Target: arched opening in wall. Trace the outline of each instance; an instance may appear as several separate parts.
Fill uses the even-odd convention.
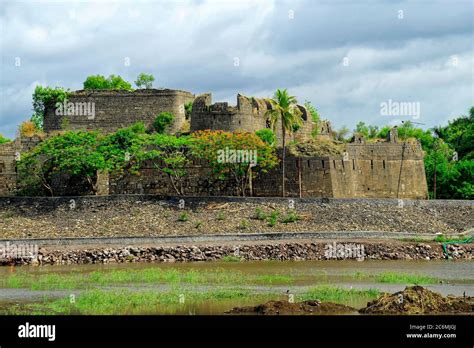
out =
[[[375,169],[374,168],[374,164],[372,159],[371,161],[371,170]]]
[[[386,169],[385,160],[383,160],[383,169]]]
[[[325,164],[323,159],[322,161],[322,166],[323,170],[325,168]]]
[[[342,164],[342,168],[345,169],[344,160],[341,161]]]
[[[307,162],[308,166],[308,168],[311,168],[310,161],[309,159]]]
[[[266,128],[269,128],[267,129],[271,128],[271,123],[270,119],[266,119]]]
[[[353,158],[352,163],[353,170],[355,170],[355,161]]]
[[[0,173],[4,173],[5,171],[5,164],[2,162],[0,162]]]
[[[333,164],[334,168],[336,168],[336,164],[335,160],[333,160]]]

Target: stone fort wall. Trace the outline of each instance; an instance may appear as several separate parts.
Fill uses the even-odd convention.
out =
[[[101,130],[105,132],[111,132],[121,128],[129,126],[139,121],[144,122],[146,126],[150,127],[157,115],[162,112],[172,112],[175,116],[174,123],[170,129],[170,133],[177,133],[181,128],[185,120],[185,104],[194,100],[194,95],[185,91],[165,89],[142,89],[133,91],[111,90],[82,90],[71,93],[68,99],[69,103],[94,103],[95,116],[85,115],[78,115],[66,116],[56,115],[56,109],[54,105],[50,105],[46,109],[44,121],[44,132],[50,132],[65,129],[77,130],[81,129],[90,130]]]
[[[8,143],[0,144],[0,196],[5,196],[10,195],[15,191],[16,187],[17,172],[16,167],[16,161],[21,158],[22,154],[29,151],[39,144],[41,140],[39,137],[33,136],[35,137],[22,137]]]
[[[212,103],[212,95],[207,93],[196,97],[193,103],[191,119],[191,132],[202,130],[221,130],[230,132],[243,131],[252,133],[259,130],[272,127],[266,118],[266,112],[271,109],[271,104],[264,99],[252,98],[237,94],[237,106],[231,106],[226,102],[220,102]],[[313,124],[311,116],[305,106],[297,105],[302,114],[303,124],[293,135],[287,135],[286,140],[288,142],[293,140],[302,141],[310,140]],[[279,120],[275,125],[275,134],[278,140],[278,144],[282,144],[282,138],[281,123]]]
[[[297,157],[288,155],[286,162],[286,197],[320,197],[347,198],[402,198],[425,199],[428,194],[423,159],[423,152],[419,144],[382,143],[361,145],[347,144],[347,155],[327,157]],[[168,178],[150,164],[144,164],[139,175],[127,175],[120,177],[110,177],[109,184],[109,194],[143,194],[176,195]],[[232,186],[227,182],[213,182],[210,176],[210,168],[205,161],[195,161],[187,169],[188,177],[184,185],[186,195],[195,196],[216,196],[235,195]],[[282,163],[277,167],[264,174],[257,175],[252,182],[252,195],[257,197],[274,196],[282,196]]]

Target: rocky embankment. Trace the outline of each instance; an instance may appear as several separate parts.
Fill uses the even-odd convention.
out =
[[[90,237],[179,236],[219,234],[289,232],[345,231],[370,231],[453,234],[462,232],[474,226],[474,202],[436,201],[360,200],[283,199],[221,198],[189,198],[162,200],[145,196],[132,196],[112,197],[41,198],[24,198],[0,199],[0,239]]]
[[[335,244],[331,242],[310,242],[306,243],[289,242],[285,243],[270,243],[243,245],[164,246],[160,247],[141,247],[135,246],[112,248],[67,249],[40,249],[36,258],[0,259],[0,265],[28,265],[69,264],[147,262],[185,262],[192,261],[241,260],[251,261],[256,260],[320,260],[343,259],[372,260],[433,260],[446,258],[441,245],[436,243],[380,242],[365,242],[361,243],[347,242],[337,242],[336,253],[330,252]],[[452,244],[447,246],[447,250],[451,258],[456,259],[470,260],[474,258],[474,244]]]

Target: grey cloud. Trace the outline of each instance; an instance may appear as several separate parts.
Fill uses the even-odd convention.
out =
[[[155,86],[184,89],[195,93],[212,92],[215,99],[235,103],[236,92],[263,97],[271,96],[276,88],[288,88],[300,101],[311,100],[323,116],[331,119],[337,128],[344,124],[352,128],[358,120],[380,125],[393,122],[395,118],[380,117],[380,103],[389,99],[420,102],[422,113],[419,121],[430,127],[466,112],[473,103],[473,9],[470,1],[358,1],[349,3],[345,1],[191,1],[173,2],[169,1],[33,2],[6,0],[0,4],[1,51],[0,108],[0,133],[13,136],[19,123],[31,116],[31,94],[36,84],[59,85],[78,90],[87,76],[93,74],[118,74],[132,82],[140,72],[153,73],[156,78]],[[22,67],[14,67],[14,57],[22,57]],[[457,67],[452,66],[451,56],[457,56],[459,63]],[[240,67],[233,66],[234,56],[240,59]],[[348,56],[349,66],[342,66],[342,59]],[[131,59],[130,67],[124,66],[125,56]],[[287,15],[290,10],[295,11],[293,20]],[[401,8],[405,18],[396,18]]]

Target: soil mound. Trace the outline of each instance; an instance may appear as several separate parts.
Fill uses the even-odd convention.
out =
[[[310,300],[296,303],[292,303],[285,301],[269,301],[261,305],[246,307],[236,307],[226,313],[233,314],[248,314],[271,315],[314,314],[332,314],[353,313],[357,311],[356,309],[344,305],[328,302],[323,302]]]
[[[427,314],[450,313],[474,313],[474,297],[461,297],[449,296],[445,297],[440,294],[431,291],[420,286],[413,286],[411,287],[406,287],[405,290],[391,294],[384,294],[375,300],[368,302],[367,306],[359,310],[360,313],[367,314]]]

